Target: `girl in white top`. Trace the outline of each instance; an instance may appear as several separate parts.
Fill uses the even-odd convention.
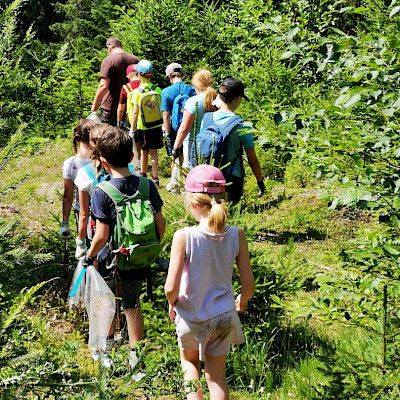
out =
[[[94,126],[94,122],[86,119],[81,119],[78,124],[74,129],[73,134],[73,144],[75,152],[75,155],[65,160],[63,164],[63,168],[64,190],[62,206],[62,221],[60,231],[60,235],[64,237],[70,237],[69,218],[72,205],[74,209],[75,213],[79,213],[79,201],[78,190],[74,183],[78,170],[83,166],[90,162],[91,149],[89,143],[89,135],[90,129]]]
[[[173,148],[178,149],[183,143],[183,154],[184,156],[183,167],[192,169],[194,165],[192,158],[192,149],[194,138],[200,130],[201,123],[205,112],[216,111],[216,107],[212,104],[218,94],[213,87],[213,76],[211,72],[205,69],[202,69],[195,72],[191,82],[196,91],[197,95],[189,98],[186,102],[184,108],[182,122],[177,133]]]
[[[165,293],[169,303],[169,315],[171,320],[175,322],[179,345],[187,399],[194,400],[203,400],[203,393],[200,384],[200,361],[205,361],[205,375],[211,400],[225,400],[229,398],[226,377],[226,357],[231,345],[242,343],[244,339],[237,312],[243,312],[256,287],[250,264],[247,243],[244,232],[236,227],[227,225],[227,210],[225,202],[225,180],[220,170],[210,165],[200,165],[191,170],[186,179],[185,185],[187,206],[199,225],[181,229],[176,232],[173,239],[169,269],[165,287]],[[235,262],[238,267],[242,292],[235,299],[232,286],[232,275]]]

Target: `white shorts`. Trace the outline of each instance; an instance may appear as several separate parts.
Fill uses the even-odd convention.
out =
[[[193,322],[185,319],[178,315],[175,320],[179,349],[186,350],[199,350],[200,360],[204,362],[205,354],[213,356],[219,356],[228,354],[231,345],[236,344],[240,344],[244,342],[244,337],[240,321],[236,310],[232,310],[207,320],[199,322]]]

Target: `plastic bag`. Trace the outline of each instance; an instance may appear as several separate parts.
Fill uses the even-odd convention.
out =
[[[86,118],[86,119],[91,120],[96,123],[101,123],[101,120],[98,114],[96,113],[98,112],[93,112],[89,114]]]
[[[78,263],[73,276],[68,297],[68,301],[69,309],[75,309],[73,308],[82,309],[85,307],[84,299],[85,291],[85,280],[86,268],[83,268],[82,261],[81,259]]]
[[[105,351],[106,347],[106,341],[115,313],[115,297],[113,293],[99,273],[93,266],[88,266],[86,274],[86,281],[84,297],[86,308],[89,320],[89,339],[88,343],[90,348]]]

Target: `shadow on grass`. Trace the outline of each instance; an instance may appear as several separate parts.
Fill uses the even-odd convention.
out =
[[[326,233],[325,233],[313,228],[308,228],[306,232],[290,232],[292,231],[277,232],[272,230],[267,232],[262,232],[257,235],[255,241],[260,242],[271,242],[277,244],[287,244],[290,242],[303,242],[313,240],[325,240],[327,237]]]

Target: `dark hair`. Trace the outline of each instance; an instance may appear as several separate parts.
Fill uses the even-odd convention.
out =
[[[127,167],[132,158],[133,150],[133,142],[131,138],[127,132],[118,128],[112,127],[111,129],[107,129],[98,139],[97,145],[97,149],[101,157],[104,157],[108,163],[112,166],[121,168],[122,167]]]
[[[122,45],[119,39],[115,37],[111,36],[113,37],[109,37],[106,42],[106,47],[109,48],[113,49],[114,48],[122,48]]]
[[[89,145],[90,137],[90,131],[93,126],[97,124],[96,123],[90,120],[86,119],[80,119],[77,125],[74,129],[73,134],[73,145],[76,153],[77,151],[77,146],[78,142],[82,142],[88,145]]]
[[[182,78],[183,76],[183,74],[181,69],[175,69],[173,73],[169,76],[170,79],[178,77],[176,78]]]

